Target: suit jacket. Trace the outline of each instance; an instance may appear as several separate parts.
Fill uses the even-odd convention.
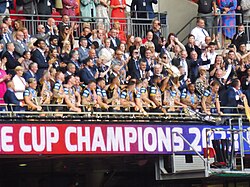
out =
[[[79,56],[79,60],[82,64],[83,60],[86,60],[84,59],[88,58],[89,54],[88,55],[89,50],[87,47],[84,51],[82,47],[79,47],[78,50]]]
[[[229,107],[237,107],[239,103],[240,104],[243,104],[239,98],[237,98],[238,96],[237,97],[238,93],[233,89],[235,88],[231,87],[227,90],[226,94],[227,98],[227,101],[226,106]],[[237,109],[225,109],[224,112],[227,113],[236,113],[238,112]]]
[[[30,71],[29,69],[28,71],[24,73],[23,77],[27,83],[30,78],[35,78],[38,82],[38,78],[36,74],[32,75],[32,73]]]
[[[47,61],[41,52],[37,49],[34,51],[33,52],[31,58],[32,61],[37,63],[38,65],[38,70],[37,74],[38,80],[42,77],[43,73],[46,69],[48,69],[49,66]]]
[[[146,50],[145,46],[140,46],[139,50],[140,52],[141,58],[146,58],[145,55]],[[136,47],[134,46],[130,46],[129,50],[130,54],[131,56],[133,51]]]
[[[2,43],[3,43],[5,47],[6,49],[6,44],[9,43],[5,41],[4,38],[3,34],[1,34],[0,37]],[[8,32],[7,34],[11,42],[14,42],[14,40],[11,34]]]
[[[82,69],[82,71],[81,69],[79,73],[80,81],[86,83],[84,84],[88,84],[90,81],[95,80],[95,77],[94,77],[96,73],[96,70],[94,68],[90,69],[90,72],[86,67]]]
[[[45,28],[45,34],[49,33],[50,37],[52,35],[58,36],[54,33],[56,33],[55,30],[56,29],[53,29],[53,33],[52,34],[48,25],[46,25]]]
[[[6,6],[7,2],[6,4],[6,0],[0,0],[0,13],[4,13],[5,12],[7,7]],[[9,8],[9,9],[13,9],[14,7],[13,8],[13,4],[12,0],[9,0],[10,5]]]
[[[39,34],[35,34],[33,37],[38,39],[42,39],[46,41],[48,41],[50,37],[49,33],[45,34],[37,33]]]
[[[38,1],[34,0],[23,0],[23,13],[26,14],[31,14],[33,15],[37,13],[37,4],[36,2]]]
[[[15,91],[12,91],[8,89],[7,89],[4,95],[4,102],[7,104],[14,104],[18,106],[13,107],[13,110],[17,111],[20,110],[20,102],[17,98],[14,92]],[[11,111],[11,107],[9,106],[8,105],[8,110]]]
[[[22,42],[21,44],[19,41],[15,41],[14,43],[15,49],[16,54],[18,58],[22,57],[24,52],[29,50],[28,49],[28,48],[26,44]],[[23,43],[23,47],[22,45]]]
[[[185,46],[188,56],[188,57],[186,58],[191,59],[190,53],[195,50],[197,52],[198,56],[198,58],[201,56],[202,52],[200,48],[198,46],[194,45],[194,47],[189,46],[191,45],[186,44]]]
[[[210,60],[204,61],[201,59],[197,59],[196,61],[192,60],[190,62],[190,74],[191,82],[194,83],[198,77],[199,75],[199,66],[204,65],[210,64]]]
[[[116,46],[115,46],[113,41],[110,37],[111,45],[110,43],[110,48],[111,48],[115,51],[116,51],[121,42],[118,38],[115,38],[116,44]]]
[[[247,34],[244,32],[241,34],[239,36],[237,32],[233,37],[232,43],[237,47],[238,50],[240,48],[238,47],[242,44],[247,44],[248,39],[247,38]]]
[[[3,55],[3,57],[6,57],[7,59],[6,65],[7,73],[9,73],[13,75],[15,75],[15,71],[14,70],[17,66],[21,66],[21,65],[18,61],[14,56],[15,56],[15,54],[14,52],[12,56],[11,53],[8,51],[6,51]]]
[[[153,8],[152,3],[157,4],[157,0],[132,0],[131,7],[131,12],[134,12],[133,17],[143,18],[147,18],[147,14],[148,13],[148,17],[148,18],[153,19],[155,17]],[[143,13],[141,12],[137,13],[137,11],[146,11],[148,12],[146,13]],[[145,2],[146,4],[143,3]]]
[[[132,76],[131,77],[138,72],[139,68],[139,60],[135,61],[135,59],[131,58],[128,63],[128,75]]]
[[[54,0],[52,0],[54,1],[50,0],[51,6],[48,6],[47,4],[47,0],[39,0],[39,3],[37,4],[38,14],[43,15],[51,15],[52,11],[52,7],[53,8],[55,4]]]

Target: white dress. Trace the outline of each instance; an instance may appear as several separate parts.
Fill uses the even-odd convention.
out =
[[[99,18],[106,18],[104,19],[97,19],[97,23],[100,24],[102,24],[106,27],[104,28],[108,28],[110,26],[110,22],[108,12],[108,7],[105,7],[100,1],[99,3],[96,7],[96,16]],[[106,3],[107,5],[107,0],[104,0]]]
[[[22,77],[18,77],[20,76],[15,75],[12,80],[14,84],[15,88],[15,93],[16,97],[20,100],[23,100],[24,96],[23,98],[23,93],[25,90],[26,86],[26,82],[24,78]]]

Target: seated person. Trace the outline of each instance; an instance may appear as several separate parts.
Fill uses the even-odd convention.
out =
[[[103,78],[98,78],[97,81],[97,91],[96,89],[97,95],[97,102],[100,106],[103,111],[107,111],[109,107],[109,105],[108,105],[110,102],[107,97],[107,94],[105,88],[106,84],[105,83],[105,79]]]
[[[96,111],[101,112],[100,106],[97,101],[96,86],[96,82],[93,80],[91,80],[85,88],[82,95],[82,104],[85,105],[86,110],[88,111],[92,111],[92,110]]]
[[[110,102],[112,106],[113,107],[109,107],[109,111],[112,112],[120,112],[120,95],[121,91],[120,86],[120,82],[119,75],[115,76],[114,73],[111,77],[110,75],[110,84],[107,89],[107,97],[109,101],[110,99]]]
[[[7,84],[7,89],[5,93],[3,99],[4,97],[4,102],[7,104],[13,104],[17,106],[10,107],[12,106],[8,106],[8,110],[11,111],[12,111],[12,109],[15,111],[20,111],[23,106],[24,106],[22,101],[21,103],[16,96],[14,90],[15,87],[13,81],[8,81]]]
[[[181,102],[189,107],[190,107],[194,110],[196,110],[199,104],[199,101],[197,95],[195,93],[195,85],[191,83],[188,86],[188,90],[183,92],[182,91],[181,98]]]
[[[218,82],[217,81],[213,81],[211,84],[211,89],[206,90],[203,95],[201,103],[202,107],[202,111],[206,113],[207,115],[211,115],[213,113],[219,113],[217,114],[221,115],[223,114],[220,109],[220,104],[218,92],[220,87]]]
[[[180,111],[181,108],[187,108],[187,105],[180,102],[180,92],[178,88],[180,84],[179,83],[177,79],[170,82],[168,82],[168,85],[165,90],[163,94],[164,94],[163,104],[166,106],[170,106],[169,107],[168,111],[172,112],[176,111]],[[175,107],[176,106],[178,107]]]
[[[140,90],[141,94],[141,99],[143,103],[143,106],[150,110],[151,109],[155,109],[156,107],[155,103],[151,100],[149,99],[148,88],[148,80],[144,78],[140,80],[142,80],[142,86]]]
[[[68,75],[65,79],[64,91],[65,95],[65,102],[70,111],[77,112],[81,112],[81,108],[79,108],[81,102],[81,98],[80,93],[76,91],[74,87],[75,83],[75,77],[71,75]]]
[[[36,88],[37,86],[37,82],[35,78],[30,78],[28,81],[28,83],[29,87],[25,90],[24,95],[24,101],[27,105],[28,110],[32,110],[35,111],[33,110],[41,111],[42,109],[42,107],[40,105],[39,100],[37,96]]]

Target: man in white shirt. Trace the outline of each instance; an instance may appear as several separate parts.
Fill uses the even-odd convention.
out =
[[[210,35],[208,33],[204,28],[205,26],[205,22],[202,18],[198,18],[197,21],[197,25],[191,32],[192,36],[193,34],[195,38],[195,43],[200,49],[205,43],[205,37]]]
[[[201,57],[203,61],[206,61],[208,59],[210,60],[210,64],[206,65],[204,65],[204,68],[207,70],[209,70],[211,64],[212,66],[215,62],[215,59],[217,55],[216,50],[215,52],[215,48],[216,44],[214,42],[210,42],[208,45],[207,49],[202,53]]]

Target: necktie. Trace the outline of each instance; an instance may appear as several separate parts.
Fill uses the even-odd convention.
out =
[[[7,43],[11,42],[10,38],[9,38],[8,34],[4,34],[5,42]]]
[[[139,62],[135,60],[135,63],[136,69],[139,69],[138,63]]]
[[[203,34],[206,36],[208,35],[206,34],[204,29],[202,29]]]

